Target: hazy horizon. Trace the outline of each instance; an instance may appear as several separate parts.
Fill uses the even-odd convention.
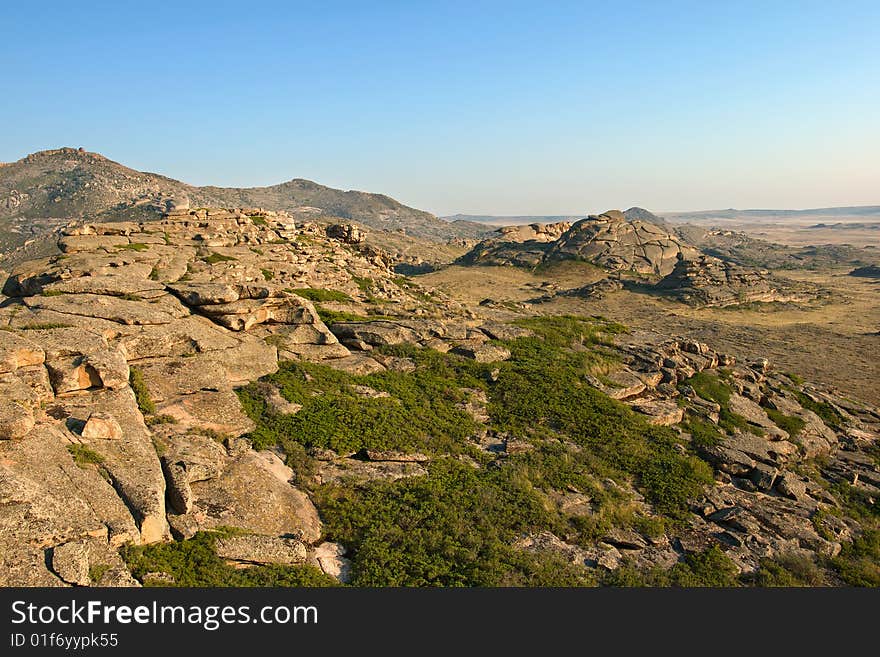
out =
[[[67,145],[98,152],[125,165],[198,185],[263,186],[302,177],[333,187],[382,193],[438,215],[569,215],[636,206],[663,213],[733,208],[785,209],[877,205],[880,182],[880,85],[879,4],[871,2],[816,3],[786,2],[710,6],[695,2],[630,3],[626,7],[561,3],[548,8],[512,2],[440,6],[259,3],[242,15],[234,3],[151,4],[149,12],[127,3],[95,3],[86,7],[50,2],[41,22],[31,21],[26,6],[6,8],[6,19],[15,27],[0,44],[11,99],[0,110],[6,130],[0,140],[0,161],[15,161],[30,152]]]

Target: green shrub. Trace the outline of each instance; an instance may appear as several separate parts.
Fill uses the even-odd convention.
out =
[[[512,355],[510,360],[502,364],[495,384],[490,389],[489,410],[496,427],[527,439],[543,438],[568,439],[583,448],[592,471],[598,475],[625,479],[632,477],[648,499],[664,512],[675,514],[685,511],[688,499],[698,494],[704,485],[712,481],[711,470],[707,464],[694,456],[678,453],[677,436],[670,428],[652,426],[627,406],[608,397],[586,383],[584,374],[606,357],[594,350],[576,351],[561,347],[574,342],[602,343],[607,332],[608,325],[569,318],[552,317],[545,320],[528,320],[530,327],[542,334],[543,338],[520,338],[509,343]]]
[[[763,559],[754,577],[754,584],[763,587],[810,587],[821,586],[826,583],[825,576],[822,570],[811,556],[799,554],[782,554],[773,559]]]
[[[263,277],[266,281],[270,281],[274,278],[274,274],[271,270],[265,269],[260,269],[261,273]]]
[[[173,586],[186,587],[306,587],[339,585],[336,581],[310,565],[294,566],[268,565],[240,569],[232,567],[215,554],[216,539],[238,533],[230,530],[220,530],[215,532],[199,532],[191,538],[182,541],[136,546],[130,545],[123,549],[122,554],[133,575],[146,585],[157,584],[146,577],[150,573],[165,573],[173,577]],[[166,582],[157,582],[164,586]]]
[[[476,423],[467,413],[455,406],[466,398],[453,382],[426,371],[409,373],[387,372],[358,377],[319,364],[287,362],[281,365],[278,372],[263,379],[262,384],[276,385],[287,400],[303,405],[296,415],[272,415],[264,402],[265,388],[258,384],[252,384],[238,391],[244,410],[258,425],[249,437],[257,448],[295,442],[307,447],[329,448],[343,454],[366,449],[426,450],[431,452],[458,453],[464,449],[463,440],[476,430]],[[358,396],[350,386],[360,384],[389,393],[391,397],[367,398]]]
[[[336,290],[317,288],[287,288],[286,291],[294,293],[306,299],[316,302],[348,302],[352,300],[348,295],[340,291]]]
[[[153,415],[145,418],[145,424],[150,427],[162,424],[173,424],[177,423],[177,419],[173,416],[165,414],[160,415]]]
[[[831,564],[834,569],[849,586],[865,586],[876,587],[880,586],[880,530],[871,529],[866,531],[851,543],[844,545],[840,555],[832,560]]]
[[[344,311],[337,311],[325,308],[317,305],[315,308],[321,320],[327,325],[339,322],[363,322],[370,321],[376,318],[372,318]]]
[[[361,292],[367,293],[373,288],[374,284],[373,279],[367,277],[363,277],[352,275],[352,279],[357,285]]]
[[[95,564],[89,567],[89,578],[92,583],[98,584],[103,577],[106,572],[111,569],[111,566],[107,564]]]
[[[795,439],[800,433],[806,425],[805,421],[799,417],[786,415],[775,409],[765,407],[765,411],[770,419],[780,428],[787,432],[790,438]]]
[[[689,416],[680,426],[691,435],[693,445],[697,447],[710,447],[718,444],[722,441],[723,437],[714,424],[696,417]]]
[[[527,553],[513,548],[511,543],[519,534],[548,523],[548,513],[528,482],[506,470],[479,470],[457,461],[444,460],[431,464],[429,476],[404,479],[393,482],[377,481],[360,488],[323,487],[319,497],[328,537],[352,547],[352,583],[361,586],[545,586],[586,585],[592,583],[585,570],[574,566],[557,557]]]
[[[72,456],[74,461],[78,466],[83,467],[90,464],[101,464],[104,460],[102,456],[84,445],[78,444],[71,444],[67,446],[67,450]]]
[[[208,264],[216,264],[222,262],[228,262],[238,260],[234,257],[212,252],[211,254],[206,256],[202,256],[201,259]]]
[[[717,403],[720,407],[718,425],[727,431],[732,432],[736,429],[749,432],[762,437],[765,433],[761,428],[749,423],[745,417],[731,411],[729,407],[730,398],[733,393],[732,387],[718,375],[704,371],[697,373],[685,381],[685,384],[690,385],[701,398]]]
[[[606,575],[602,583],[609,586],[626,587],[672,587],[695,588],[700,587],[723,588],[740,586],[737,576],[738,570],[736,566],[716,544],[704,551],[688,555],[684,561],[677,563],[667,570],[655,568],[643,572],[628,564]]]
[[[824,423],[831,427],[839,427],[844,424],[843,418],[833,406],[826,402],[817,402],[801,391],[793,390],[795,396],[802,407],[813,412],[821,418]]]
[[[137,404],[142,414],[152,414],[156,412],[156,407],[150,396],[148,388],[142,371],[139,368],[131,367],[129,381],[136,398]]]

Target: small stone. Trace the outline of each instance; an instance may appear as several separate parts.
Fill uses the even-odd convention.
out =
[[[112,440],[120,440],[123,436],[123,432],[121,427],[114,417],[105,413],[93,413],[86,422],[81,434],[83,438],[91,439]]]

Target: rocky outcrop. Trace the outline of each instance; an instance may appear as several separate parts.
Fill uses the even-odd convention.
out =
[[[872,278],[876,278],[880,279],[880,266],[876,265],[870,265],[868,266],[858,267],[849,272],[849,275],[855,277]]]
[[[670,273],[656,285],[658,289],[668,291],[683,302],[693,305],[720,307],[753,302],[794,301],[808,299],[809,295],[803,290],[796,290],[791,283],[774,280],[767,271],[753,270],[709,256],[703,255],[693,259],[679,259]]]
[[[570,221],[546,224],[536,223],[525,225],[502,227],[477,244],[466,254],[457,261],[461,264],[472,265],[509,265],[525,267],[534,267],[542,261],[548,248],[571,226]]]
[[[612,209],[600,215],[592,215],[575,223],[537,224],[502,228],[480,243],[458,261],[462,264],[482,264],[533,267],[543,263],[573,259],[588,261],[611,272],[634,272],[653,275],[664,275],[670,273],[678,256],[695,257],[699,252],[660,226],[640,218],[644,215],[630,209],[630,216]]]
[[[640,273],[665,275],[671,271],[680,256],[692,257],[698,254],[696,250],[656,225],[639,220],[629,220],[619,211],[609,211],[600,215],[593,215],[574,224],[553,246],[548,252],[546,258],[552,260],[576,258],[591,262],[609,271],[632,271]]]
[[[329,231],[340,239],[329,239],[318,225],[297,225],[289,215],[261,210],[192,210],[177,208],[157,222],[72,223],[58,240],[62,256],[22,263],[2,284],[9,297],[0,308],[0,503],[0,585],[135,585],[117,553],[118,547],[192,536],[197,531],[232,525],[255,534],[250,543],[270,546],[299,537],[281,564],[305,561],[304,547],[321,538],[321,520],[307,495],[291,485],[292,473],[275,453],[256,453],[238,437],[254,427],[243,412],[235,388],[275,371],[279,358],[356,359],[322,321],[313,303],[295,291],[330,288],[352,299],[349,308],[368,302],[394,304],[403,312],[414,312],[425,302],[401,288],[387,261],[356,248],[362,234],[352,227]],[[378,343],[383,335],[415,336],[411,329],[389,327],[380,321],[368,336],[356,331],[356,338]],[[224,544],[230,561],[268,563],[269,556],[244,558],[247,549]],[[424,319],[418,330],[428,337],[431,321]]]

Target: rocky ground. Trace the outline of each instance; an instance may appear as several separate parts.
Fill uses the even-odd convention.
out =
[[[132,546],[189,546],[214,530],[213,557],[240,570],[307,565],[333,579],[358,583],[483,583],[497,580],[432,578],[399,554],[401,580],[377,572],[380,517],[357,530],[336,497],[387,494],[397,501],[420,495],[418,484],[444,477],[489,486],[507,475],[538,513],[495,536],[508,564],[535,557],[543,564],[560,563],[590,582],[621,572],[669,569],[716,548],[743,578],[756,574],[775,558],[836,559],[873,527],[874,500],[880,491],[877,451],[880,411],[778,371],[758,354],[740,361],[703,343],[654,331],[613,330],[592,319],[564,321],[564,331],[549,318],[511,322],[539,311],[464,305],[393,272],[393,263],[352,225],[297,225],[287,214],[258,210],[179,210],[153,223],[70,224],[58,242],[62,255],[22,263],[9,272],[0,305],[0,579],[3,585],[131,585],[181,582],[181,575],[131,557]],[[552,359],[579,364],[560,371],[572,389],[558,391],[559,399],[591,400],[620,419],[633,460],[592,461],[590,440],[617,440],[614,428],[599,423],[596,435],[564,428],[572,405],[516,425],[498,409],[518,408],[518,384],[551,363],[529,358],[553,341]],[[645,450],[700,485],[672,512]],[[359,435],[340,434],[338,408],[349,409]],[[533,459],[551,453],[562,460],[550,469]],[[828,583],[841,583],[839,572],[828,566]],[[578,469],[576,477],[561,474],[562,463]],[[470,548],[449,562],[467,562]],[[455,533],[456,521],[440,533]]]

